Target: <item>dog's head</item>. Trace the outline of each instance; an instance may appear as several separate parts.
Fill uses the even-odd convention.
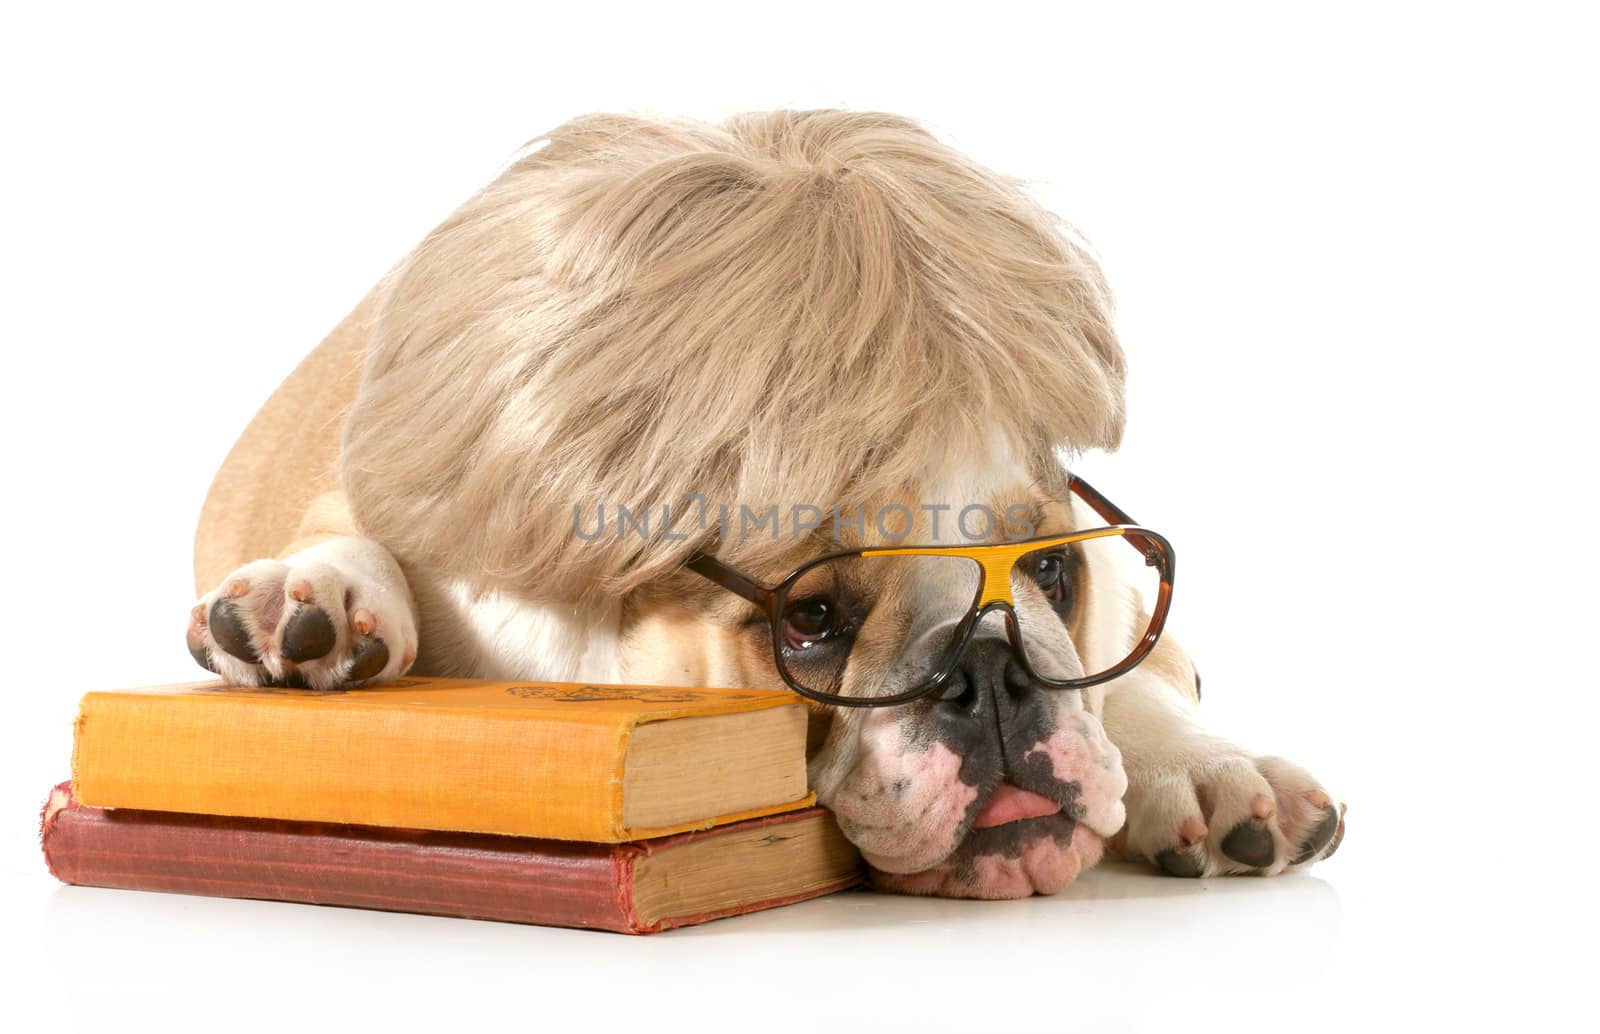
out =
[[[749,605],[682,570],[695,550],[711,549],[757,576],[776,578],[829,543],[782,533],[729,535],[682,523],[684,504],[761,514],[835,505],[845,512],[919,500],[1052,507],[1041,530],[1068,526],[1062,451],[1116,445],[1123,429],[1123,366],[1103,277],[1076,237],[1013,181],[972,162],[905,118],[874,113],[811,111],[737,116],[721,126],[616,116],[580,118],[546,135],[428,237],[391,277],[371,335],[363,384],[346,426],[340,472],[358,526],[390,547],[412,571],[430,569],[531,601],[613,600],[620,614],[620,672],[629,678],[714,685],[783,685]],[[1001,896],[1057,889],[1098,856],[1098,839],[1120,824],[1120,764],[1081,692],[1040,690],[1016,666],[998,614],[982,623],[939,696],[891,708],[820,711],[811,767],[816,789],[889,886],[915,891]],[[841,601],[864,618],[841,683],[853,695],[891,693],[919,649],[933,649],[947,585],[910,562],[892,576],[862,572]],[[1028,647],[1070,674],[1090,642],[1041,610]],[[1018,611],[1050,605],[1022,588]]]
[[[896,697],[923,686],[939,671],[949,672],[926,696],[883,708],[823,704],[814,711],[809,771],[812,785],[872,866],[877,886],[910,892],[994,898],[1056,892],[1099,859],[1102,841],[1122,826],[1125,781],[1117,749],[1107,740],[1096,713],[1095,691],[1054,689],[1035,678],[1023,656],[1049,678],[1064,680],[1103,670],[1126,654],[1131,600],[1107,589],[1106,550],[1069,548],[1031,555],[1011,571],[1013,622],[999,608],[985,612],[962,648],[956,631],[972,607],[974,584],[948,556],[847,557],[806,568],[773,632],[770,611],[726,589],[676,577],[631,596],[621,649],[631,678],[782,687],[785,675],[853,702]],[[770,585],[784,577],[784,564],[853,543],[848,534],[819,534],[796,546],[789,558],[752,575]],[[1067,505],[1010,503],[1035,515],[1028,523],[1042,536],[1066,533],[1078,523]],[[1028,486],[1020,480],[1001,490],[997,500],[1020,500]],[[925,543],[934,537],[928,520],[918,520],[912,533]]]

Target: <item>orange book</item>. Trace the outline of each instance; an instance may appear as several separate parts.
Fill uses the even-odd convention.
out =
[[[346,692],[234,687],[213,682],[84,695],[76,722],[72,785],[77,800],[88,806],[616,843],[677,833],[807,806],[805,755],[807,710],[784,692],[409,678]]]

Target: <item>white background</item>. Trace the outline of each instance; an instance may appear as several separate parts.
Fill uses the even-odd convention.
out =
[[[532,1030],[604,1022],[768,1029],[1329,1029],[1417,1020],[1472,1027],[1520,1017],[1577,1025],[1593,959],[1595,664],[1594,466],[1597,317],[1596,34],[1572,7],[1174,8],[984,4],[885,9],[863,4],[535,5],[414,12],[397,7],[12,5],[0,21],[0,444],[6,460],[0,631],[10,692],[0,747],[0,889],[10,1030],[459,1029],[504,1020]],[[209,478],[258,404],[389,266],[530,137],[587,110],[649,110],[706,117],[776,106],[880,108],[911,115],[990,166],[1023,177],[1095,243],[1113,280],[1132,373],[1126,447],[1082,466],[1093,482],[1176,543],[1181,561],[1173,629],[1199,661],[1213,723],[1246,743],[1306,762],[1351,809],[1344,848],[1310,875],[1186,882],[1126,870],[1093,872],[1061,897],[993,905],[851,895],[647,940],[354,911],[57,887],[36,852],[37,807],[67,768],[72,714],[81,691],[191,677],[180,633],[191,598],[191,533]]]

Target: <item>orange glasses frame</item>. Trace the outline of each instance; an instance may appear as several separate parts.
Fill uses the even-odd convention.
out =
[[[838,552],[806,562],[773,586],[764,585],[707,554],[695,554],[685,566],[709,580],[761,607],[768,619],[775,663],[786,684],[795,692],[816,702],[851,707],[879,707],[904,703],[934,692],[954,671],[979,622],[991,610],[1003,611],[1013,655],[1036,683],[1055,689],[1084,688],[1114,679],[1133,669],[1155,649],[1170,609],[1175,569],[1175,553],[1170,543],[1158,533],[1135,523],[1132,518],[1082,479],[1072,475],[1068,488],[1110,524],[1104,527],[1001,544],[868,548]],[[979,588],[968,612],[957,627],[940,668],[932,677],[912,689],[884,697],[846,697],[806,688],[790,675],[783,653],[782,624],[788,593],[808,571],[821,564],[847,558],[881,556],[956,556],[974,560],[981,568]],[[1043,548],[1111,536],[1119,536],[1142,554],[1147,565],[1159,569],[1160,587],[1149,625],[1129,656],[1107,670],[1077,679],[1059,680],[1040,675],[1031,664],[1021,640],[1009,575],[1018,558]]]

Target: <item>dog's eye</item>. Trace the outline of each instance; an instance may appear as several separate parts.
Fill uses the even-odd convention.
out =
[[[839,608],[826,598],[816,597],[811,599],[796,602],[786,607],[783,614],[782,632],[785,643],[790,649],[803,650],[834,637],[840,633],[843,627]]]
[[[1057,602],[1065,601],[1069,586],[1067,558],[1063,551],[1056,550],[1038,554],[1032,558],[1029,573],[1048,599]]]

